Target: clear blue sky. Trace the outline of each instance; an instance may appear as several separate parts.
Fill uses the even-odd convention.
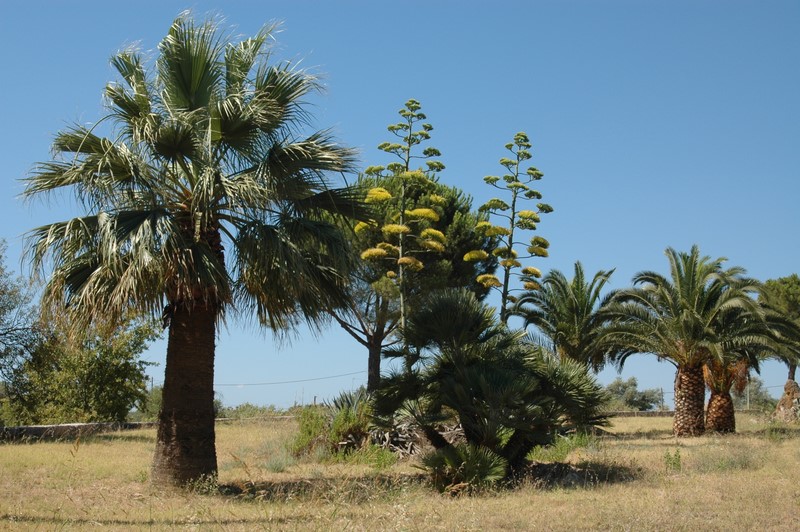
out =
[[[0,135],[3,187],[0,193],[0,236],[8,240],[8,265],[19,268],[23,233],[32,227],[78,214],[63,203],[26,205],[18,199],[22,179],[36,162],[48,159],[51,136],[68,122],[94,122],[102,115],[101,91],[113,75],[108,60],[114,52],[134,42],[152,52],[178,12],[191,7],[198,18],[220,13],[235,35],[254,35],[268,21],[284,21],[275,46],[275,59],[290,59],[323,76],[327,91],[311,103],[318,128],[332,127],[342,143],[359,148],[363,166],[388,162],[375,146],[389,137],[385,129],[407,98],[419,99],[434,128],[432,144],[440,149],[447,167],[441,179],[472,194],[478,204],[491,196],[481,177],[501,172],[497,162],[514,133],[526,130],[534,145],[534,164],[545,174],[540,189],[555,211],[540,224],[540,233],[551,241],[551,257],[535,265],[569,272],[577,259],[591,272],[616,266],[612,287],[627,287],[633,274],[643,269],[666,270],[665,247],[687,250],[695,242],[705,254],[726,257],[762,281],[800,271],[798,198],[800,183],[800,1],[589,1],[509,2],[246,1],[185,3],[171,0],[128,2],[5,0],[0,21],[0,101],[4,102]],[[358,372],[344,377],[290,384],[218,388],[226,403],[289,404],[326,398],[366,381],[366,351],[334,326],[317,339],[300,330],[291,343],[277,344],[270,335],[232,324],[218,339],[216,382],[222,384],[295,381]],[[622,377],[636,376],[641,387],[661,387],[671,393],[674,369],[647,356],[631,359]],[[766,364],[762,376],[775,394],[786,380],[783,365]],[[159,342],[144,357],[162,365],[152,370],[156,383],[162,380],[165,343]],[[617,375],[607,370],[599,378],[607,383]]]

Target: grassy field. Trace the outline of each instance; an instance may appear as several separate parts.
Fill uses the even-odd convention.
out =
[[[412,462],[403,462],[381,468],[369,463],[320,463],[314,460],[297,461],[285,449],[297,427],[291,420],[218,424],[217,435],[221,493],[212,486],[199,485],[193,493],[152,490],[147,478],[156,431],[144,430],[93,436],[84,441],[0,445],[0,529],[81,529],[100,526],[115,529],[157,529],[178,528],[212,530],[284,529],[295,530],[582,530],[800,530],[800,427],[774,425],[750,415],[738,418],[739,435],[677,440],[670,435],[671,418],[617,418],[608,435],[588,440],[581,446],[562,446],[537,455],[537,460],[563,460],[572,467],[541,466],[545,477],[556,480],[527,483],[512,490],[457,497],[440,495],[427,486]]]

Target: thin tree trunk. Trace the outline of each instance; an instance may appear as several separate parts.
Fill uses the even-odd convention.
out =
[[[214,477],[217,473],[213,401],[214,358],[217,311],[215,305],[198,303],[191,308],[181,305],[175,307],[170,322],[162,405],[160,412],[156,446],[152,470],[152,483],[163,486],[184,486],[189,482],[208,477]]]
[[[733,400],[729,392],[716,392],[712,391],[710,396],[705,427],[707,431],[722,433],[735,433],[735,416]]]
[[[449,442],[437,431],[433,427],[429,425],[421,425],[420,428],[425,436],[435,449],[439,450],[451,446],[450,442]]]
[[[380,341],[376,342],[374,336],[368,347],[368,367],[367,390],[369,392],[373,392],[377,390],[380,384],[380,376],[381,360],[382,344]]]
[[[679,366],[675,381],[675,411],[673,423],[673,434],[678,437],[698,436],[703,434],[705,429],[704,419],[705,385],[702,366]]]
[[[795,381],[796,381],[796,374],[797,364],[789,363],[788,366],[788,380]]]

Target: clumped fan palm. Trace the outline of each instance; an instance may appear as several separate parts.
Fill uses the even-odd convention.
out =
[[[352,190],[332,188],[325,173],[349,171],[353,164],[353,151],[337,146],[327,132],[300,135],[307,118],[302,98],[319,87],[313,77],[288,65],[269,65],[266,42],[271,38],[271,27],[239,43],[227,43],[215,22],[196,24],[186,12],[176,19],[160,45],[154,69],[147,69],[136,51],[122,51],[111,60],[122,81],[107,85],[105,92],[109,113],[102,121],[114,124],[107,136],[100,136],[106,125],[71,127],[55,135],[54,151],[63,157],[39,165],[26,182],[24,195],[29,198],[68,187],[83,204],[89,215],[36,228],[28,236],[31,264],[44,275],[51,268],[43,297],[46,304],[67,306],[76,320],[120,316],[130,311],[161,316],[169,330],[166,371],[152,479],[158,484],[179,484],[216,473],[213,409],[213,378],[216,329],[228,309],[256,316],[260,324],[280,329],[304,317],[313,322],[323,310],[344,303],[343,271],[348,267],[351,255],[330,214],[361,215],[361,206]]]
[[[522,279],[527,283],[533,283],[537,287],[524,291],[512,308],[512,314],[523,317],[525,328],[532,324],[536,329],[535,338],[537,342],[560,357],[570,359],[581,363],[598,372],[604,365],[610,350],[602,345],[602,333],[605,319],[602,311],[614,295],[613,291],[602,297],[601,293],[614,270],[596,272],[591,281],[587,281],[581,262],[575,262],[573,279],[568,280],[564,274],[557,270],[550,271],[537,283],[534,277],[526,276]]]
[[[526,464],[526,457],[534,446],[550,444],[558,432],[575,428],[582,429],[606,422],[599,410],[606,398],[603,391],[580,364],[543,355],[540,348],[525,341],[524,331],[513,332],[497,321],[492,310],[466,291],[444,290],[434,294],[411,314],[402,335],[406,346],[417,351],[416,364],[410,370],[392,375],[386,379],[376,395],[375,410],[380,415],[389,416],[401,412],[414,418],[433,446],[448,460],[465,453],[456,450],[436,429],[437,424],[454,414],[461,425],[468,444],[486,450],[506,462],[506,476],[518,471]]]
[[[666,249],[670,272],[668,277],[648,270],[633,276],[634,288],[619,291],[606,309],[606,315],[612,322],[605,331],[605,340],[619,348],[618,362],[620,366],[633,353],[651,353],[676,365],[674,435],[679,436],[701,435],[705,430],[704,413],[705,384],[703,374],[704,365],[713,361],[723,361],[726,352],[744,353],[753,342],[765,340],[768,334],[763,328],[755,332],[755,327],[744,329],[731,326],[736,320],[752,320],[752,324],[763,323],[761,308],[751,296],[758,290],[758,282],[744,277],[745,271],[740,267],[723,268],[724,258],[712,259],[701,255],[697,246],[693,246],[689,253]]]

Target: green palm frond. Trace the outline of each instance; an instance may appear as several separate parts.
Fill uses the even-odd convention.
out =
[[[613,292],[603,296],[602,291],[614,270],[596,272],[591,281],[587,281],[581,262],[576,262],[573,277],[570,281],[561,271],[554,270],[545,275],[539,282],[539,287],[523,293],[512,308],[512,313],[521,316],[525,319],[525,326],[534,325],[538,338],[537,343],[566,358],[583,362],[597,371],[604,365],[609,354],[600,342],[600,337],[605,321],[603,311],[613,296]],[[534,277],[524,277],[523,280],[534,280]]]
[[[200,109],[207,109],[212,102],[220,97],[221,82],[224,78],[224,68],[219,59],[224,49],[215,24],[211,21],[196,25],[187,12],[175,19],[167,35],[159,46],[160,55],[157,64],[160,79],[164,84],[164,103],[171,110],[194,111]]]
[[[619,353],[617,361],[620,365],[633,353],[652,353],[679,366],[697,366],[712,358],[720,360],[749,345],[749,352],[754,353],[758,345],[768,340],[763,311],[753,297],[759,286],[758,282],[744,276],[745,271],[738,267],[724,268],[725,258],[712,259],[701,255],[697,246],[693,246],[689,253],[678,252],[670,247],[666,251],[670,273],[669,277],[648,271],[634,275],[634,287],[617,292],[605,313],[609,323],[604,337],[607,342],[615,345]],[[758,363],[751,356],[753,365]]]

